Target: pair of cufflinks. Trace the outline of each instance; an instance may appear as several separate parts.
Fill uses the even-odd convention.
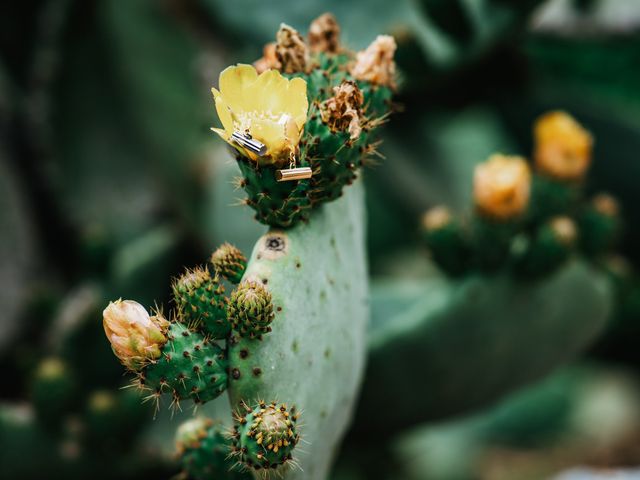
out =
[[[235,132],[231,136],[231,138],[235,143],[259,156],[264,156],[267,150],[266,145],[252,138],[252,136],[247,132],[243,133]],[[276,181],[280,182],[287,181],[293,181],[311,178],[312,174],[311,168],[307,167],[300,167],[298,168],[281,169],[276,171]]]

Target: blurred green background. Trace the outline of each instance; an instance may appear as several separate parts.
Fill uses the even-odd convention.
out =
[[[383,162],[366,172],[371,275],[419,277],[426,267],[417,232],[419,216],[428,207],[443,202],[460,211],[469,206],[473,166],[493,152],[528,154],[531,149],[531,124],[537,116],[548,109],[567,109],[595,135],[594,164],[588,190],[607,190],[622,200],[626,229],[621,250],[632,268],[640,262],[640,211],[637,185],[640,174],[640,0],[409,0],[385,1],[127,0],[25,0],[4,3],[0,20],[0,367],[3,374],[0,401],[12,407],[35,397],[30,379],[42,358],[54,355],[76,367],[77,395],[87,397],[97,389],[115,390],[123,381],[119,364],[111,355],[100,324],[100,311],[109,299],[122,296],[150,305],[168,301],[168,278],[205,258],[213,247],[227,239],[247,251],[264,228],[253,221],[249,209],[234,205],[243,195],[230,184],[236,170],[225,147],[208,130],[216,121],[209,92],[224,65],[255,61],[282,21],[304,31],[313,17],[330,10],[342,25],[344,43],[355,49],[365,47],[379,31],[395,35],[399,46],[397,61],[401,78],[398,101],[402,107],[384,131]],[[598,367],[576,366],[555,383],[561,393],[535,405],[551,405],[535,423],[565,433],[575,385],[591,384],[614,374],[627,393],[640,366],[637,285],[625,289],[612,327],[587,355]],[[450,472],[452,450],[469,459],[484,446],[495,443],[485,420],[443,427],[446,432],[427,432],[401,449],[412,465],[402,476],[409,478],[466,478],[467,473]],[[497,464],[545,463],[552,455],[529,450],[526,459],[492,449],[476,478],[525,478],[499,476]],[[551,436],[528,432],[529,425],[502,442],[510,447],[538,437],[548,450]],[[357,479],[362,456],[343,458],[336,475]],[[81,472],[112,479],[115,474],[105,466],[100,475],[93,459]],[[173,472],[171,463],[152,462],[143,472]],[[640,433],[637,404],[629,412]],[[29,470],[14,472],[14,478],[31,478]],[[639,451],[623,463],[640,464]],[[444,451],[435,461],[426,453]],[[0,433],[0,439],[12,439],[14,434]]]

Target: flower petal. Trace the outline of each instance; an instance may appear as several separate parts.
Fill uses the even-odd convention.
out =
[[[219,78],[219,88],[221,93],[230,109],[235,112],[253,110],[252,104],[255,100],[252,95],[253,85],[258,75],[254,67],[250,65],[241,64],[229,67],[222,71]]]
[[[295,78],[289,81],[287,92],[288,106],[287,112],[292,116],[301,131],[307,119],[308,106],[307,91],[307,83],[301,78]]]
[[[267,70],[259,75],[254,84],[254,93],[256,97],[254,100],[255,110],[269,112],[275,115],[285,112],[288,100],[286,97],[287,89],[289,81],[281,75],[279,71],[275,70]]]
[[[229,136],[233,133],[234,127],[232,116],[228,106],[224,98],[220,94],[215,100],[216,111],[225,131],[227,132],[227,136]]]

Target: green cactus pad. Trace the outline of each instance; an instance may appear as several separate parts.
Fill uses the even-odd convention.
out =
[[[240,284],[233,292],[229,300],[228,315],[228,320],[232,327],[234,333],[241,337],[257,338],[261,339],[263,335],[271,331],[271,323],[274,317],[272,301],[272,297],[267,288],[260,282],[248,280]]]
[[[178,429],[176,435],[176,443],[178,455],[184,472],[193,480],[215,480],[219,479],[238,480],[251,478],[248,473],[241,472],[234,468],[235,461],[230,458],[232,451],[232,444],[231,439],[220,424],[206,418],[197,417],[184,422]]]
[[[243,275],[246,268],[247,259],[238,248],[228,243],[225,243],[215,250],[211,256],[211,261],[216,273],[221,275],[233,284],[239,283]]]
[[[286,400],[300,408],[304,419],[303,437],[308,447],[295,452],[296,461],[302,467],[287,470],[284,474],[286,479],[322,480],[328,477],[330,466],[339,443],[349,423],[363,371],[365,351],[365,329],[368,316],[368,288],[364,240],[363,197],[362,184],[358,181],[343,197],[318,209],[309,224],[300,224],[286,232],[272,230],[257,241],[243,280],[260,281],[272,295],[275,314],[271,332],[259,341],[232,335],[229,342],[229,391],[232,408],[240,410],[245,402],[251,406],[260,399]]]
[[[506,393],[546,374],[584,349],[603,330],[612,306],[611,286],[605,274],[582,262],[573,261],[553,275],[539,282],[516,282],[508,273],[494,276],[471,275],[462,281],[450,281],[438,275],[424,282],[422,290],[406,308],[394,316],[374,319],[369,339],[370,353],[369,369],[374,373],[367,375],[356,420],[356,431],[364,438],[377,434],[391,435],[405,427],[422,422],[442,419],[482,407],[498,399]],[[383,291],[391,289],[403,290],[405,285],[382,284],[378,287]],[[382,409],[386,414],[375,422],[370,421]],[[414,372],[408,376],[401,372]]]
[[[231,328],[226,319],[226,303],[224,295],[224,286],[219,283],[217,278],[212,278],[207,268],[198,267],[187,271],[173,283],[173,288],[174,299],[179,309],[179,319],[187,325],[195,327],[215,339],[224,339]]]
[[[162,348],[162,355],[158,360],[151,363],[144,368],[139,377],[141,387],[151,391],[151,395],[159,396],[166,392],[171,394],[175,400],[191,399],[197,404],[204,403],[217,397],[225,390],[227,383],[227,359],[223,350],[201,333],[195,331],[180,323],[172,322],[167,335],[168,341]]]
[[[269,403],[260,402],[252,409],[247,406],[246,413],[240,413],[236,415],[233,438],[234,451],[243,467],[267,477],[272,471],[279,475],[286,469],[288,469],[293,460],[293,452],[300,438],[296,427],[298,414],[294,405],[289,409],[286,404]]]

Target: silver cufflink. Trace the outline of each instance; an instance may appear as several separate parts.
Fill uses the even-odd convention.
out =
[[[264,156],[267,150],[266,145],[252,138],[252,137],[248,132],[242,133],[236,131],[231,135],[231,139],[237,144],[242,147],[247,149],[259,156]]]

